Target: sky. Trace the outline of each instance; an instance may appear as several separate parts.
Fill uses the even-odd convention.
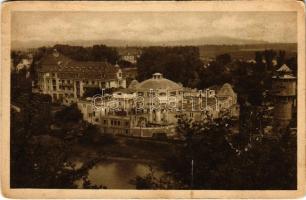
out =
[[[141,40],[160,43],[167,41],[195,39],[205,37],[213,37],[218,36],[281,43],[292,42],[297,42],[297,35],[296,12],[66,12],[14,12],[12,18],[12,40],[21,41],[39,40],[42,41],[62,41],[85,40]]]

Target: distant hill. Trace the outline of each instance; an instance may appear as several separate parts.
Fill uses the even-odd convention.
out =
[[[141,46],[139,47],[148,46],[172,46],[185,45],[183,46],[190,45],[196,46],[203,45],[208,45],[212,44],[217,45],[231,45],[254,44],[262,44],[267,43],[266,41],[252,40],[243,39],[227,37],[219,36],[213,37],[204,37],[186,40],[177,40],[161,42],[157,42],[137,40],[111,40],[113,39],[105,40],[78,40],[62,42],[63,41],[43,41],[35,40],[23,41],[13,40],[11,44],[13,49],[37,48],[43,46],[52,46],[56,44],[64,44],[84,46],[91,46],[95,44],[104,44],[110,46],[117,46],[115,47],[124,46]]]
[[[267,49],[281,50],[285,50],[287,56],[291,56],[296,54],[297,50],[297,43],[272,43],[261,41],[240,39],[224,37],[216,36],[218,37],[208,37],[189,40],[175,41],[169,41],[162,44],[156,42],[140,41],[142,40],[136,41],[108,40],[82,40],[65,42],[55,41],[42,41],[34,40],[21,42],[19,41],[12,41],[12,49],[18,49],[37,48],[43,46],[51,47],[57,44],[67,44],[73,46],[92,46],[96,44],[104,44],[108,46],[116,47],[120,54],[132,53],[139,53],[143,47],[150,46],[176,46],[180,45],[189,46],[198,46],[200,51],[200,56],[205,59],[206,58],[213,58],[218,55],[228,53],[234,58],[239,59],[254,59],[255,51],[263,51]]]
[[[237,59],[254,59],[255,57],[255,52],[258,51],[262,51],[272,49],[276,51],[282,50],[286,51],[286,57],[289,57],[296,56],[297,50],[297,44],[295,43],[266,43],[264,44],[243,44],[219,45],[213,44],[215,45],[198,45],[198,46],[200,53],[200,57],[203,59],[214,58],[218,55],[223,54],[230,54],[232,58]],[[117,49],[120,55],[123,55],[129,53],[133,55],[134,54],[138,54],[142,51],[143,47],[129,46],[125,46],[127,47],[117,47]]]
[[[295,43],[268,43],[264,44],[256,44],[234,45],[205,45],[199,46],[200,52],[200,56],[203,58],[212,58],[218,55],[227,53],[231,55],[233,57],[231,58],[242,59],[254,59],[256,50],[257,51],[262,51],[272,49],[277,51],[282,50],[286,51],[286,55],[288,56],[292,56],[296,54],[297,50],[297,44]]]

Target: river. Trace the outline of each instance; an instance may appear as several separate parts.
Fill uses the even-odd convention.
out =
[[[105,186],[109,189],[134,189],[137,187],[131,183],[131,179],[135,179],[136,176],[143,176],[149,173],[150,169],[149,165],[139,161],[135,160],[109,160],[98,163],[94,166],[89,172],[88,178],[92,184]],[[162,176],[162,171],[155,165],[150,164],[154,170],[154,174],[158,177]],[[82,185],[82,180],[76,182],[79,187],[83,186]],[[79,161],[76,165],[82,165]]]

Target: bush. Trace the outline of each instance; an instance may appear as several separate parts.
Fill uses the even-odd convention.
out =
[[[78,122],[83,118],[82,114],[78,108],[76,104],[72,104],[71,106],[67,107],[66,106],[63,110],[56,112],[55,117],[55,121],[59,123],[59,124],[73,122]]]
[[[113,144],[115,143],[115,139],[113,135],[111,134],[101,134],[101,132],[98,127],[98,126],[89,124],[85,129],[83,135],[80,139],[80,142],[84,144],[95,144],[102,145]]]

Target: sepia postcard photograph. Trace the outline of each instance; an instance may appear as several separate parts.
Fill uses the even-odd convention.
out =
[[[10,198],[265,198],[298,198],[305,194],[305,8],[301,1],[279,1],[135,2],[130,1],[122,2],[48,2],[2,2],[1,111],[1,175],[3,195]]]

